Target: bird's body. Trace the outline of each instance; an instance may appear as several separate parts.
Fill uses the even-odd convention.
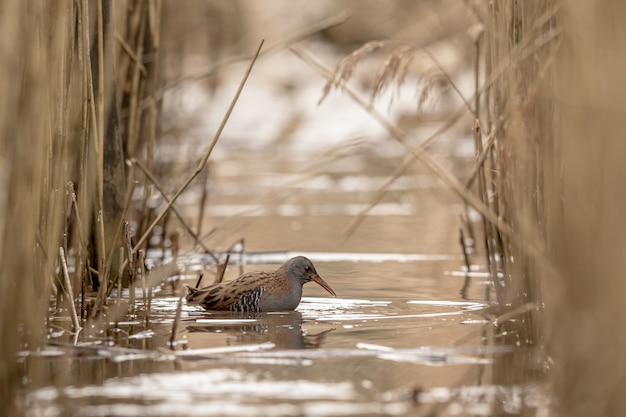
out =
[[[337,296],[327,283],[319,276],[310,260],[305,257],[299,256],[289,260],[274,272],[253,272],[247,273],[231,281],[212,285],[201,289],[197,289],[187,286],[189,292],[186,299],[189,304],[198,304],[207,310],[252,312],[265,311],[283,311],[294,310],[300,302],[302,294],[302,285],[313,280],[334,296]]]

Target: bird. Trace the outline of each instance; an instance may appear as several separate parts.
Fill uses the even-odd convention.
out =
[[[304,256],[298,256],[290,259],[275,271],[271,272],[258,271],[246,273],[231,281],[223,283],[218,283],[199,289],[186,285],[188,292],[185,298],[188,304],[201,306],[209,311],[265,312],[294,310],[300,303],[303,285],[311,281],[318,284],[336,298],[336,293],[318,274],[312,262]]]

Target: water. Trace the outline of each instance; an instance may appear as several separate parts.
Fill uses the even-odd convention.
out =
[[[158,288],[152,304],[151,327],[145,328],[142,305],[135,314],[112,307],[107,317],[109,331],[86,328],[77,336],[68,334],[70,325],[66,311],[57,313],[48,333],[51,345],[39,353],[25,349],[19,359],[24,365],[24,394],[22,406],[28,416],[366,416],[427,414],[440,415],[492,415],[528,411],[541,415],[546,403],[540,383],[502,385],[494,378],[519,358],[537,368],[543,363],[538,353],[494,338],[496,310],[487,293],[491,283],[484,273],[483,258],[478,252],[471,257],[475,268],[467,284],[459,242],[460,216],[467,214],[457,198],[417,163],[404,172],[350,235],[347,231],[357,215],[367,209],[375,194],[402,161],[403,151],[377,130],[372,137],[355,129],[353,139],[334,144],[338,136],[306,142],[269,143],[250,128],[244,134],[236,129],[210,161],[208,182],[209,192],[202,225],[206,245],[221,253],[235,244],[246,256],[233,255],[225,279],[233,279],[242,271],[273,268],[295,255],[307,255],[339,296],[334,299],[314,283],[306,285],[301,305],[293,312],[267,313],[244,317],[206,312],[198,307],[184,305],[173,351],[169,343],[182,278],[193,284],[202,270],[208,285],[215,270],[210,257],[185,250],[175,260],[182,274]],[[431,151],[460,178],[468,171],[467,142],[457,135],[442,138]],[[189,219],[197,219],[200,181],[179,200],[179,210]],[[178,153],[177,169],[189,171],[195,166]],[[192,248],[192,241],[181,233],[181,247]],[[175,189],[182,175],[168,177]],[[171,154],[160,147],[162,163]],[[353,113],[345,119],[359,126]],[[191,139],[192,148],[206,145]]]
[[[221,227],[215,236],[245,237],[245,256],[233,254],[226,280],[239,275],[241,262],[244,271],[273,268],[296,254],[308,256],[339,297],[333,298],[315,284],[306,284],[301,304],[295,312],[268,313],[242,317],[224,313],[209,313],[196,306],[184,306],[174,352],[169,349],[169,338],[176,311],[178,278],[160,286],[152,303],[152,328],[144,329],[141,307],[135,317],[122,313],[117,325],[111,320],[112,332],[87,336],[88,329],[78,338],[79,350],[63,344],[22,358],[28,369],[44,369],[48,376],[39,381],[58,380],[56,386],[27,380],[24,404],[28,416],[200,416],[277,416],[412,415],[418,410],[436,410],[439,415],[491,415],[507,406],[509,412],[540,408],[544,402],[536,386],[499,386],[490,382],[493,367],[510,355],[525,354],[513,346],[498,344],[489,336],[494,316],[484,290],[491,284],[484,274],[474,274],[464,298],[460,294],[465,282],[458,242],[458,206],[449,203],[450,196],[442,190],[412,191],[420,194],[420,207],[434,206],[431,210],[403,215],[376,215],[366,218],[349,239],[342,233],[352,216],[342,213],[283,216],[271,215],[223,217],[207,216],[208,221]],[[207,281],[213,268],[211,257],[186,252],[176,259],[183,275],[193,284],[199,271],[207,271]],[[313,193],[303,192],[290,203],[310,212],[307,202],[338,204],[323,190]],[[50,339],[71,342],[68,333],[60,332]],[[345,197],[345,193],[335,193],[334,200]],[[70,327],[68,322],[59,321],[59,327]],[[237,211],[237,203],[228,210]]]

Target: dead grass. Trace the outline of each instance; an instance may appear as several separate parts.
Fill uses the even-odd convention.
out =
[[[2,159],[0,205],[0,327],[3,336],[0,345],[0,401],[5,415],[18,415],[14,405],[15,391],[20,385],[16,355],[18,348],[36,349],[46,341],[44,324],[48,321],[50,297],[55,294],[59,308],[69,308],[75,332],[83,325],[86,317],[85,291],[95,273],[101,289],[100,301],[104,304],[106,292],[119,278],[114,262],[123,243],[119,236],[130,200],[124,201],[126,186],[122,153],[122,130],[134,132],[133,141],[138,142],[136,125],[143,125],[144,131],[154,133],[158,102],[146,112],[139,111],[136,105],[150,95],[158,80],[156,61],[146,65],[142,58],[147,52],[158,53],[159,2],[128,1],[112,2],[33,2],[5,1],[1,9],[0,84],[2,90],[0,154]],[[122,118],[119,111],[129,109],[129,117]],[[81,294],[81,304],[76,303],[77,294]]]
[[[530,1],[522,2],[494,2],[474,6],[473,13],[486,30],[483,36],[476,36],[475,94],[462,111],[473,113],[477,164],[461,189],[450,172],[438,169],[424,149],[407,148],[409,156],[399,170],[419,160],[455,190],[460,198],[483,215],[484,250],[501,316],[494,323],[501,343],[517,346],[546,347],[557,364],[551,373],[556,389],[557,415],[622,415],[626,410],[623,392],[626,382],[623,360],[626,345],[620,331],[626,320],[624,307],[624,243],[623,216],[626,206],[623,190],[624,168],[624,109],[623,71],[626,58],[619,16],[623,16],[624,7],[611,3],[587,3],[562,5],[559,1]],[[299,48],[295,51],[328,79],[322,97],[338,88],[380,121],[396,139],[407,145],[406,135],[375,111],[348,86],[357,69],[375,50],[378,54],[393,43],[371,89],[373,99],[391,82],[401,84],[408,67],[414,64],[416,47],[391,41],[372,41],[350,54],[330,72]],[[522,383],[539,376],[542,365],[530,359],[510,356],[493,364],[493,384]],[[372,199],[372,206],[380,202],[388,183]]]

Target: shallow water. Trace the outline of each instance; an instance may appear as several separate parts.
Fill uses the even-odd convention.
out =
[[[342,214],[294,216],[263,215],[228,218],[208,216],[209,222],[222,225],[219,234],[245,237],[246,255],[233,254],[225,279],[236,277],[242,270],[272,269],[296,254],[310,257],[321,275],[339,295],[333,299],[320,287],[308,283],[297,311],[238,316],[228,313],[212,313],[195,306],[184,305],[174,351],[168,345],[176,310],[181,278],[193,284],[199,271],[207,271],[207,281],[213,268],[211,257],[185,252],[176,261],[182,273],[157,289],[152,302],[151,329],[144,328],[141,306],[135,316],[122,315],[107,334],[90,334],[87,328],[77,339],[80,350],[69,346],[74,340],[62,331],[50,336],[52,341],[64,341],[44,352],[24,352],[28,393],[23,402],[28,416],[185,416],[204,415],[235,416],[279,416],[410,415],[427,410],[442,415],[493,415],[505,409],[511,414],[544,406],[538,386],[492,385],[492,369],[513,355],[529,355],[526,350],[496,342],[491,332],[494,313],[484,290],[492,284],[477,265],[464,298],[460,295],[466,279],[457,241],[457,208],[444,190],[418,191],[421,207],[432,205],[434,209],[411,215],[378,215],[366,218],[349,239],[341,234],[350,217]],[[329,201],[329,195],[322,191],[292,199],[292,204],[306,207],[307,201]],[[58,327],[70,327],[60,313]],[[47,377],[31,377],[35,371],[47,373]]]

